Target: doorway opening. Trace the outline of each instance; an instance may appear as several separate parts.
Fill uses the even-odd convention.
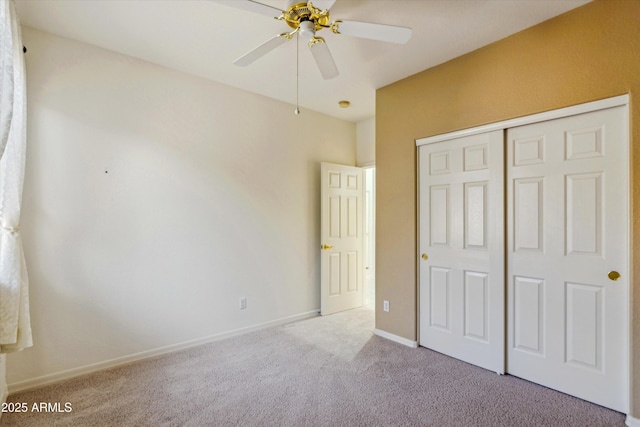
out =
[[[365,236],[364,264],[365,268],[364,273],[364,305],[368,306],[375,307],[375,181],[376,173],[375,166],[364,168],[364,183],[365,187],[364,210],[364,238]]]

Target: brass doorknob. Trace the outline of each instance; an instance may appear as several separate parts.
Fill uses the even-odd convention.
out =
[[[322,250],[328,250],[333,248],[333,246],[331,245],[323,244],[321,247]]]
[[[615,271],[610,271],[608,274],[608,278],[613,281],[615,281],[619,280],[621,276],[619,272]]]
[[[425,253],[423,253],[421,257],[422,257],[423,260],[427,260],[428,259],[428,255]]]

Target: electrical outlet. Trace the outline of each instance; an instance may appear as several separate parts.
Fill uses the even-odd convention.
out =
[[[241,297],[239,301],[239,308],[242,309],[246,309],[247,307],[247,301],[246,297]]]
[[[390,306],[389,301],[385,300],[383,302],[383,309],[385,312],[389,312],[390,310]]]

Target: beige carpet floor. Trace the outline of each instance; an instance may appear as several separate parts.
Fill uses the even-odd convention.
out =
[[[500,376],[424,348],[412,349],[373,335],[373,309],[363,308],[329,316],[316,318],[256,332],[140,362],[87,375],[38,389],[9,396],[9,402],[19,403],[59,402],[62,409],[67,401],[73,410],[65,413],[4,413],[0,421],[3,426],[368,426],[624,426],[624,415],[508,375]]]

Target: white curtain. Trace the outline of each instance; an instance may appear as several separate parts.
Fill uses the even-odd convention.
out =
[[[23,50],[19,24],[15,10],[13,0],[1,0],[0,17],[0,173],[0,354],[21,350],[32,345],[28,293],[28,279],[20,232],[20,216],[25,164],[26,144],[26,81]]]

